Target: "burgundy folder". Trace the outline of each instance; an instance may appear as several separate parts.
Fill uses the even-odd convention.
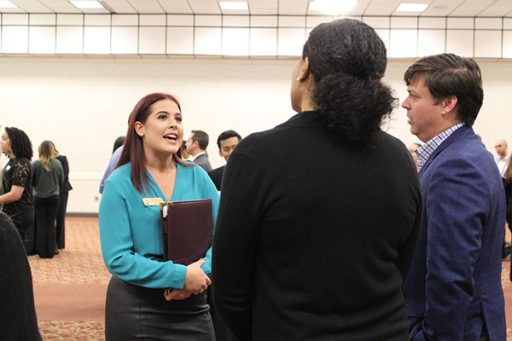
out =
[[[212,241],[213,222],[212,213],[212,202],[209,198],[208,200],[176,201],[163,204],[161,208],[162,236],[164,256],[165,260],[171,260],[175,263],[187,265],[205,257],[206,252],[210,248]]]

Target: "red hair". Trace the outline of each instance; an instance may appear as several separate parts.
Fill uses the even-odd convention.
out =
[[[148,179],[145,164],[146,160],[144,152],[142,139],[139,135],[135,133],[135,122],[145,123],[149,115],[151,107],[156,102],[167,99],[173,101],[181,111],[181,107],[179,101],[175,96],[165,93],[151,93],[139,100],[130,114],[128,129],[121,156],[116,166],[116,168],[129,162],[131,163],[131,181],[138,192],[142,192],[143,187],[147,187]],[[181,158],[181,154],[179,151],[171,157],[175,162],[185,166],[190,166],[190,164],[184,162]]]

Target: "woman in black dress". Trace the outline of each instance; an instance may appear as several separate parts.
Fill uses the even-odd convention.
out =
[[[31,159],[33,155],[32,145],[30,140],[24,131],[13,127],[6,127],[1,137],[1,143],[2,151],[10,160],[2,171],[2,189],[0,192],[0,203],[3,207],[2,210],[11,218],[19,232],[24,244],[27,254],[35,254],[34,245],[35,230],[34,221],[34,211],[32,191],[32,172]]]

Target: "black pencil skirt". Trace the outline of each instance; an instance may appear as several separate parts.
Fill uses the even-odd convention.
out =
[[[115,277],[112,277],[107,290],[105,325],[105,336],[107,341],[150,340],[180,340],[215,341],[215,335],[207,301],[206,293],[191,296],[184,300],[166,301],[163,296],[163,289],[150,289],[137,286],[127,283]]]

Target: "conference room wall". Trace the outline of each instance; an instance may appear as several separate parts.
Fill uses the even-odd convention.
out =
[[[210,134],[209,154],[213,167],[220,166],[225,162],[219,157],[215,141],[219,133],[227,129],[235,129],[243,136],[273,127],[294,114],[290,106],[289,93],[291,74],[295,59],[229,59],[207,58],[196,59],[152,58],[110,58],[2,57],[0,61],[0,125],[18,127],[26,131],[36,149],[43,139],[53,140],[62,154],[67,155],[71,167],[70,179],[74,187],[69,200],[68,213],[97,213],[100,196],[97,191],[100,178],[109,160],[114,139],[126,133],[128,115],[137,101],[149,92],[162,91],[177,94],[182,103],[186,139],[191,129],[203,129]],[[496,138],[503,137],[512,141],[512,121],[509,117],[512,105],[512,62],[480,60],[484,80],[485,100],[475,128],[491,151]],[[402,75],[412,60],[392,60],[389,64],[385,80],[394,90],[400,103],[407,94]],[[409,131],[405,110],[398,106],[390,120],[383,125],[384,129],[407,144],[417,140]]]

